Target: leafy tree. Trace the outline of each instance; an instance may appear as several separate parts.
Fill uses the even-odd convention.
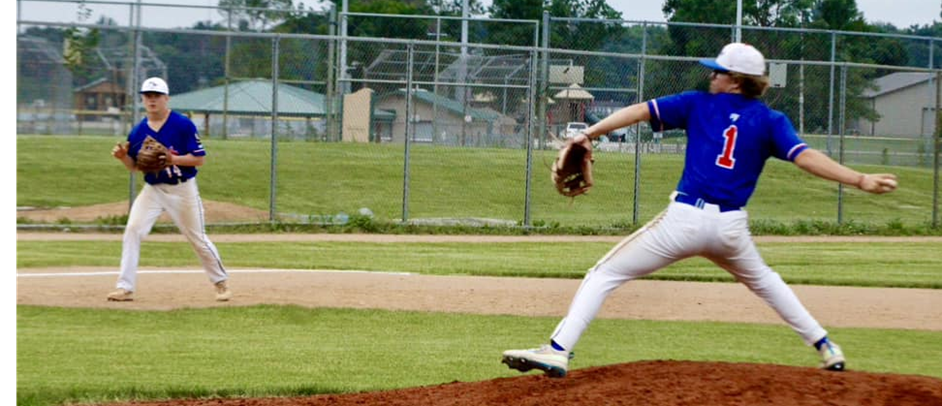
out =
[[[909,66],[917,66],[924,67],[928,66],[929,52],[929,45],[930,41],[928,39],[924,41],[907,41],[906,46],[909,57]],[[915,25],[901,31],[890,25],[892,29],[885,32],[898,33],[927,37],[942,37],[942,22],[937,21],[930,25],[925,25],[921,26]],[[933,53],[934,60],[932,66],[936,68],[942,67],[942,48],[940,48],[941,43],[938,40],[933,42],[935,49]]]
[[[489,10],[492,17],[497,18],[514,19],[541,20],[544,4],[544,0],[494,0]]]
[[[942,52],[939,47],[942,45],[938,38],[942,37],[942,22],[935,21],[931,24],[919,25],[913,25],[904,29],[898,28],[889,23],[876,24],[877,31],[892,34],[898,34],[925,37],[925,40],[915,40],[905,41],[904,44],[908,57],[907,66],[924,67],[929,67],[929,62],[928,58],[930,41],[934,43],[936,48],[933,54],[934,58],[932,66],[936,68],[942,67]],[[931,37],[937,38],[933,41],[931,41]]]
[[[90,29],[75,27],[68,27],[63,32],[62,38],[63,44],[63,57],[65,66],[72,71],[74,76],[85,76],[89,74],[89,70],[86,62],[94,48],[97,47],[100,39],[100,34],[98,29]],[[78,4],[77,18],[78,22],[83,23],[91,16],[92,10],[83,2]]]
[[[284,33],[297,33],[321,35],[328,35],[330,26],[329,15],[324,11],[305,10],[307,11],[292,13],[280,24],[272,29],[273,32]]]
[[[673,25],[668,25],[668,34],[671,41],[659,52],[670,55],[697,56],[706,57],[715,55],[724,44],[730,42],[731,32],[727,27],[723,29]],[[697,0],[665,0],[662,11],[669,22],[694,22],[716,24],[728,24],[736,20],[736,2],[720,0],[701,1]],[[651,76],[649,90],[656,95],[670,94],[693,88],[705,89],[706,72],[692,64],[663,63],[658,64],[660,68],[649,70]],[[747,7],[744,2],[744,15],[747,15]]]
[[[436,14],[443,16],[461,16],[463,0],[428,0],[427,3]],[[486,8],[481,4],[480,0],[469,0],[469,15],[482,15],[486,12]]]
[[[489,10],[492,18],[529,20],[534,21],[541,21],[544,4],[544,0],[494,0]],[[509,27],[499,32],[492,32],[491,35],[495,43],[523,46],[533,46],[533,40],[532,27],[519,25]]]
[[[613,20],[607,23],[589,22],[551,23],[549,43],[551,48],[598,50],[604,46],[623,42],[621,38],[625,30],[620,23],[621,13],[615,10],[603,0],[495,0],[490,8],[491,16],[502,18],[534,20],[542,20],[544,9],[552,17],[606,20]],[[586,60],[572,62],[585,67],[585,83],[611,84],[624,82],[625,76],[619,73],[628,71],[626,65],[631,61],[623,60],[606,60],[601,63],[590,63]],[[517,45],[531,45],[533,36],[531,27],[521,27],[494,34],[501,42]],[[566,58],[580,59],[574,56],[566,56]]]
[[[621,14],[602,0],[495,0],[489,9],[492,17],[497,18],[516,19],[542,21],[544,10],[549,12],[551,17],[586,18],[591,19],[621,19]],[[570,24],[559,28],[553,27],[550,40],[551,46],[563,48],[578,49],[597,49],[597,45],[605,41],[609,34],[618,30],[614,24]],[[532,45],[532,34],[531,27],[520,27],[503,33],[493,33],[503,43],[525,46]]]
[[[856,0],[816,0],[814,21],[818,27],[827,29],[849,31],[867,31],[867,25],[861,12],[859,12],[856,4]]]
[[[474,43],[494,43],[493,38],[494,34],[502,31],[501,29],[491,30],[495,25],[489,19],[468,21],[468,41]],[[429,0],[428,5],[438,16],[461,17],[463,12],[462,7],[463,0]],[[460,20],[441,20],[441,35],[436,37],[442,41],[459,42],[462,34],[462,24]],[[477,0],[468,0],[469,17],[485,15],[487,9]],[[437,27],[434,22],[429,22],[428,35],[426,39],[436,39],[435,31]]]
[[[229,18],[231,9],[231,17],[239,30],[266,31],[271,27],[289,18],[295,11],[292,0],[219,0],[218,5],[220,14],[224,17]],[[303,10],[303,4],[298,7]]]
[[[280,57],[279,64],[280,68],[279,77],[288,80],[327,81],[329,41],[321,40],[293,39],[284,39],[279,43]],[[304,12],[294,12],[281,24],[273,28],[273,32],[284,33],[299,33],[325,35],[330,33],[330,18],[326,11],[315,11],[310,9]],[[295,84],[297,86],[302,86],[318,92],[325,93],[323,86],[307,86]]]
[[[233,41],[230,50],[230,60],[229,73],[230,77],[243,78],[272,78],[272,40],[267,38],[241,38]]]
[[[606,41],[599,45],[598,51],[625,54],[640,54],[642,42],[646,42],[648,53],[661,47],[663,43],[670,41],[666,28],[662,25],[633,25],[620,28],[617,33],[609,36]],[[624,89],[634,89],[638,87],[638,80],[639,60],[624,58],[595,58],[587,63],[587,83],[609,88]],[[598,91],[593,91],[596,101],[607,100],[618,101],[625,105],[640,101],[638,94],[624,91]],[[664,66],[664,62],[647,61],[645,77],[650,78],[653,72]],[[650,95],[653,89],[646,85],[645,95]]]
[[[172,94],[178,94],[220,84],[225,73],[225,37],[219,36],[195,35],[161,32],[146,32],[143,37],[142,41],[144,45],[148,46],[167,67],[167,78],[170,85]],[[218,31],[225,30],[222,25],[199,22],[194,25],[194,29]],[[230,60],[233,66],[242,65],[234,46],[233,53]]]
[[[596,50],[604,43],[618,40],[618,35],[623,31],[619,23],[584,23],[568,24],[560,28],[552,27],[550,42],[551,46],[573,49]],[[615,10],[603,0],[550,0],[548,9],[552,17],[582,18],[604,20],[621,20],[621,13]]]
[[[350,35],[389,38],[425,39],[433,20],[428,18],[407,19],[393,18],[357,17],[348,19],[348,24]],[[433,14],[433,9],[421,1],[371,0],[372,1],[354,2],[349,5],[350,12],[382,14],[390,14],[423,16]]]
[[[867,25],[854,0],[756,0],[743,2],[743,24],[767,27],[798,27],[865,32],[877,31],[874,27]],[[743,41],[755,44],[769,59],[810,60],[831,60],[830,41],[813,40],[793,33],[745,29],[743,33]],[[836,60],[897,65],[906,63],[908,57],[905,47],[896,39],[867,36],[846,36],[840,36]],[[735,21],[736,2],[717,0],[666,0],[662,9],[670,22],[697,22],[725,24]],[[671,42],[667,52],[678,55],[710,57],[716,55],[721,47],[730,41],[730,32],[726,29],[712,29],[697,27],[670,26],[669,31]],[[871,84],[871,78],[887,73],[874,70],[868,71],[850,69],[847,76],[846,119],[851,120],[861,117],[876,119],[876,114],[860,97]],[[806,127],[823,128],[827,127],[830,80],[806,80],[804,84]],[[673,92],[689,88],[706,89],[705,71],[689,63],[667,72],[657,71],[653,74],[655,87],[662,91]],[[788,88],[770,90],[766,98],[770,104],[793,117],[798,118],[799,96],[795,79],[790,79]],[[805,68],[815,72],[821,77],[821,68]]]

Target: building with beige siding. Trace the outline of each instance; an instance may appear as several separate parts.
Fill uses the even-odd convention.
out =
[[[515,118],[500,113],[490,108],[467,106],[456,100],[418,88],[413,94],[413,142],[468,146],[513,146],[524,145],[521,137],[523,132]],[[383,134],[381,142],[404,142],[406,130],[406,94],[404,89],[378,96],[374,104],[374,110],[393,114],[396,119],[390,123],[391,129]]]
[[[861,135],[896,137],[922,137],[933,133],[935,129],[935,83],[930,73],[912,72],[898,72],[878,78],[874,81],[877,88],[865,91],[863,96],[871,107],[878,113],[880,118],[874,122],[860,117],[854,124]]]

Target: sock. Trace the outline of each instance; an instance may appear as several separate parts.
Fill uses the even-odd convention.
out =
[[[551,345],[554,350],[561,351],[566,351],[565,349],[553,340],[551,340]]]
[[[820,351],[820,350],[823,345],[828,343],[829,341],[827,336],[825,336],[814,344],[815,348]]]

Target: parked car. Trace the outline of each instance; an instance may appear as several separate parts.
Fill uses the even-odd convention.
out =
[[[562,137],[567,139],[572,138],[579,134],[579,133],[588,129],[588,124],[583,122],[568,122],[562,136]]]

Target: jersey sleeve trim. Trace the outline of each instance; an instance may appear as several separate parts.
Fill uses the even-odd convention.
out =
[[[787,155],[787,160],[792,161],[802,152],[808,148],[807,144],[805,143],[801,143],[796,145],[790,149]]]
[[[660,118],[660,114],[658,105],[656,99],[652,99],[648,101],[649,112],[651,112],[651,116],[650,123],[651,127],[654,132],[664,132],[664,127],[663,123]]]

